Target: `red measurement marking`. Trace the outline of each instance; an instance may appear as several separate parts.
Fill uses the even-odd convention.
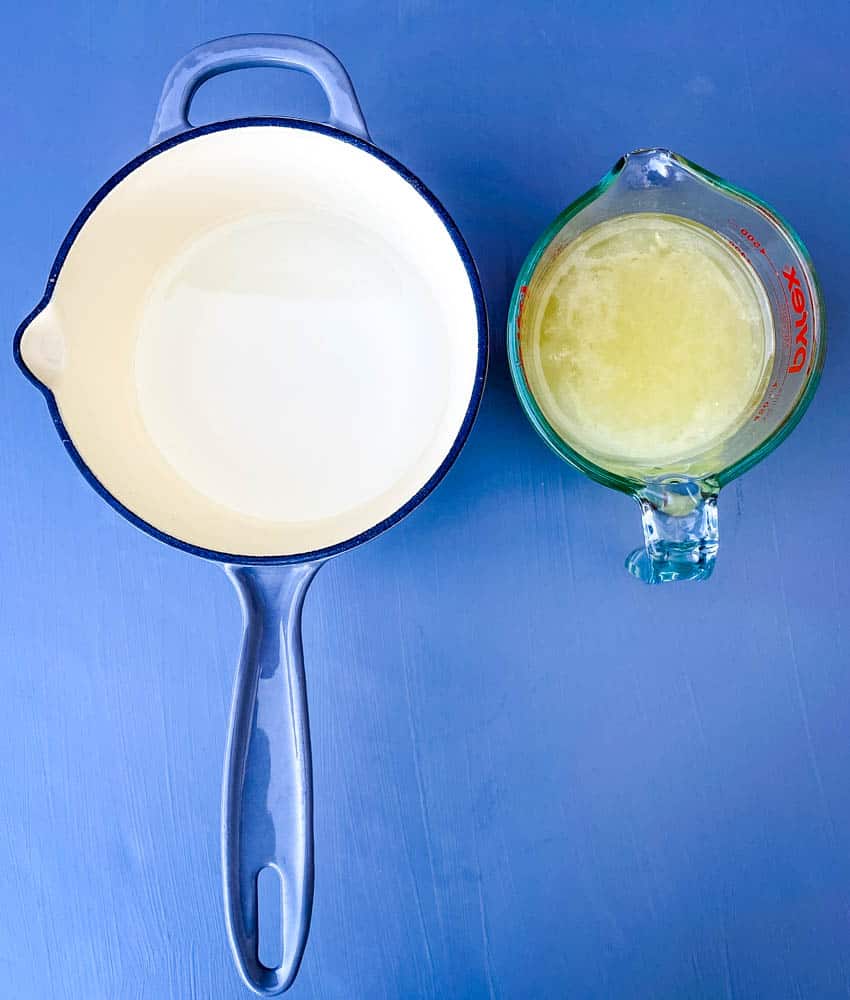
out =
[[[517,330],[517,334],[519,334],[521,327],[523,315],[527,297],[528,289],[527,284],[520,287],[520,293],[516,324]]]
[[[765,398],[752,418],[753,422],[756,422],[763,418],[772,404],[780,396],[781,388],[779,382],[775,381],[770,386]]]
[[[727,242],[731,248],[739,254],[747,263],[751,263],[748,256],[743,248],[737,243],[733,240],[727,238]]]
[[[727,242],[731,249],[733,249],[742,259],[746,264],[755,270],[755,266],[746,250],[733,240],[727,237]]]
[[[525,378],[525,370],[522,339],[520,335],[524,311],[528,293],[528,285],[523,285],[520,289],[516,323],[516,331],[518,351],[520,366]]]
[[[744,227],[739,227],[735,219],[729,218],[728,222],[756,249],[765,256],[768,264],[775,276],[782,294],[782,342],[790,361],[783,373],[782,384],[775,384],[774,398],[778,399],[788,375],[800,373],[808,361],[807,376],[811,368],[812,354],[810,343],[814,344],[816,329],[809,330],[809,311],[813,301],[811,289],[805,272],[798,277],[794,267],[788,264],[781,272],[761,242]],[[756,208],[773,226],[782,229],[774,215],[762,208]],[[729,240],[730,245],[746,256],[738,246]],[[752,418],[757,421],[764,412],[760,411]],[[771,401],[765,401],[765,408]]]

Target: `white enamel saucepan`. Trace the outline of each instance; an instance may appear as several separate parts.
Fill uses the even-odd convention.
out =
[[[255,992],[273,996],[291,985],[303,956],[312,908],[313,852],[310,745],[300,631],[301,606],[309,583],[323,561],[377,535],[415,508],[445,475],[468,435],[482,393],[487,357],[486,317],[479,281],[469,250],[443,207],[415,176],[372,144],[347,73],[331,53],[313,42],[286,36],[251,35],[221,39],[195,49],[176,65],[166,81],[149,148],[108,180],[81,212],[59,250],[44,297],[16,334],[15,353],[23,372],[42,390],[61,438],[85,478],[126,518],[157,539],[224,565],[242,600],[245,632],[232,705],[223,783],[222,860],[227,929],[240,974]],[[280,118],[248,118],[192,128],[186,114],[197,87],[217,73],[252,66],[280,66],[309,72],[329,98],[330,125]],[[282,885],[282,942],[273,969],[259,960],[257,876],[270,867]]]

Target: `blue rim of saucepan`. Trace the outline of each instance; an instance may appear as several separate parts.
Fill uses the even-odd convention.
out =
[[[378,535],[401,520],[421,503],[444,477],[456,459],[468,436],[480,405],[488,364],[488,335],[486,309],[477,268],[464,239],[446,210],[435,196],[417,177],[391,156],[369,142],[327,125],[279,117],[256,117],[237,119],[195,127],[163,141],[131,160],[102,185],[79,214],[64,239],[53,264],[42,299],[18,327],[14,340],[14,357],[23,374],[44,394],[54,424],[63,443],[80,472],[99,495],[136,527],[160,541],[208,560],[246,565],[283,564],[322,560],[345,551]],[[161,531],[131,511],[99,481],[75,447],[61,417],[54,393],[30,371],[22,357],[20,347],[24,332],[37,315],[49,304],[62,266],[78,234],[99,204],[126,177],[149,160],[171,148],[206,134],[250,126],[271,126],[301,129],[320,133],[355,146],[384,163],[404,179],[432,208],[448,232],[463,262],[475,302],[478,333],[478,358],[472,393],[462,424],[449,451],[435,472],[413,497],[381,522],[350,538],[330,546],[299,554],[258,556],[225,553],[194,545]]]

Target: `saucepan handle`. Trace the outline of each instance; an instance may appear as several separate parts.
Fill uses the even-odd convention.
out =
[[[369,141],[368,131],[351,81],[344,67],[330,51],[316,42],[295,36],[272,34],[247,34],[221,38],[196,47],[175,64],[165,81],[150,138],[150,144],[154,145],[191,128],[188,118],[189,107],[196,91],[205,81],[217,75],[239,69],[257,67],[282,67],[306,72],[315,78],[324,91],[329,103],[328,124]]]
[[[226,753],[222,797],[222,864],[226,926],[236,965],[246,985],[261,996],[274,996],[288,989],[297,974],[309,932],[313,892],[313,819],[311,751],[301,636],[301,611],[306,591],[321,562],[287,566],[227,566],[227,571],[237,590],[243,609],[244,637],[234,689]],[[280,885],[281,938],[275,951],[281,956],[273,968],[261,961],[258,877],[266,869],[271,869]]]

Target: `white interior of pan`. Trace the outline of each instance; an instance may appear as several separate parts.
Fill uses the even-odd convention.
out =
[[[180,540],[217,551],[248,555],[290,555],[337,544],[382,521],[413,497],[439,467],[455,440],[474,390],[479,336],[474,296],[459,252],[436,212],[410,184],[380,160],[351,144],[303,129],[251,126],[203,135],[154,157],[115,186],[85,223],[64,263],[51,303],[27,330],[22,343],[24,362],[54,392],[66,428],[84,460],[109,491],[141,518]]]

